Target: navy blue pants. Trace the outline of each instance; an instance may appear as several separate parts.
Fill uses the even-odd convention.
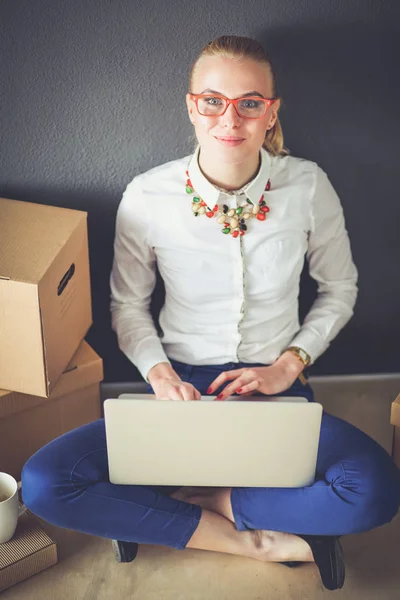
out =
[[[202,508],[167,496],[173,489],[163,486],[116,485],[109,482],[104,421],[101,419],[60,436],[36,452],[25,464],[22,475],[23,501],[34,514],[55,525],[107,538],[170,546],[179,549],[184,549],[199,523]],[[340,535],[365,531],[389,522],[396,515],[400,501],[400,473],[387,452],[366,434],[342,420],[323,413],[315,483],[305,488],[232,488],[231,499],[236,528],[240,530],[259,529],[305,534]],[[173,361],[173,365],[184,381],[190,381],[203,395],[218,374],[224,371],[254,365],[230,363],[224,365],[194,367]],[[281,395],[302,395],[313,401],[312,388],[296,380],[292,387]]]

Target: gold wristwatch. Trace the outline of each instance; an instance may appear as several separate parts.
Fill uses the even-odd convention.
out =
[[[304,350],[302,348],[295,346],[290,346],[284,351],[289,351],[296,355],[303,363],[305,367],[310,363],[311,359],[310,355]]]
[[[304,367],[308,366],[311,360],[311,358],[309,354],[303,349],[299,347],[295,346],[291,346],[287,348],[286,348],[285,352],[288,351],[292,353],[303,363]],[[307,385],[307,380],[302,372],[299,375],[299,379],[303,385]]]

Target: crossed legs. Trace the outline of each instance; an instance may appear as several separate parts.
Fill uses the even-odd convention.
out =
[[[204,488],[184,487],[171,494],[173,498],[201,506],[203,510],[199,524],[189,541],[186,547],[248,556],[263,561],[279,562],[288,561],[313,561],[313,556],[309,545],[301,538],[295,535],[280,532],[259,530],[247,531],[238,531],[235,526],[230,498],[231,488]]]
[[[322,423],[315,481],[313,485],[303,488],[182,488],[173,493],[172,497],[203,508],[203,522],[213,513],[225,519],[240,533],[250,533],[259,551],[259,559],[283,562],[290,561],[313,561],[313,556],[309,546],[299,534],[326,536],[337,536],[367,531],[390,521],[397,513],[400,497],[400,474],[387,452],[373,440],[348,423],[324,413]],[[188,543],[188,547],[216,549],[220,534],[221,521],[215,521],[213,528],[205,527],[201,520]],[[235,552],[225,548],[225,552]]]

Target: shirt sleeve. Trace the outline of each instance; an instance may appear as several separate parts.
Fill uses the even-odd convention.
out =
[[[137,368],[146,381],[149,370],[160,362],[170,363],[166,355],[150,312],[150,303],[156,280],[156,258],[154,248],[148,243],[149,221],[147,214],[147,205],[136,177],[128,186],[123,195],[117,214],[113,265],[110,279],[111,297],[112,328],[116,332],[120,349]]]
[[[291,344],[302,348],[311,356],[311,363],[326,350],[331,342],[352,316],[358,292],[358,272],[353,262],[348,234],[345,225],[342,207],[339,199],[325,172],[317,166],[315,191],[311,201],[311,229],[309,233],[307,256],[310,275],[317,283],[317,296],[300,329]]]

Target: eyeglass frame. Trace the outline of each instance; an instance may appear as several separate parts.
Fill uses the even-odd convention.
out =
[[[189,92],[188,94],[195,103],[198,113],[203,116],[210,117],[219,117],[224,115],[230,104],[233,104],[237,114],[240,118],[244,118],[254,120],[258,120],[266,116],[267,111],[279,98],[266,98],[259,96],[246,96],[234,99],[230,99],[226,97],[221,94],[194,94]],[[203,97],[207,97],[218,98],[222,99],[226,101],[226,105],[224,111],[217,115],[205,115],[199,111],[198,104],[198,100]],[[246,99],[253,100],[263,100],[265,103],[265,110],[264,114],[258,117],[250,117],[241,115],[238,110],[237,104],[241,101]]]

